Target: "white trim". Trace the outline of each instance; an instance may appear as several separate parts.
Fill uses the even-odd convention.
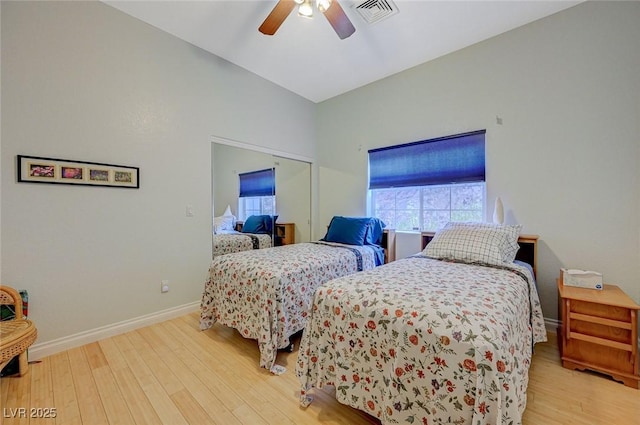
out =
[[[79,346],[83,345],[140,328],[185,315],[199,309],[200,301],[190,303],[112,324],[85,331],[72,335],[41,343],[37,343],[31,346],[28,352],[29,360],[38,360],[44,357]]]
[[[261,146],[238,141],[217,136],[213,135],[215,136],[211,136],[211,143],[218,143],[222,144],[250,150],[264,153],[280,157],[297,160],[308,163],[312,164],[314,162],[313,158],[287,152],[277,150]]]
[[[547,318],[544,318],[545,326],[547,332],[557,333],[558,332],[558,328],[561,326],[561,322],[559,320]]]

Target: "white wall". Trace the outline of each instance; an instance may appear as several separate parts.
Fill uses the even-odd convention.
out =
[[[396,234],[396,260],[408,257],[416,254],[421,251],[421,235],[416,232],[405,232],[398,231]]]
[[[506,222],[524,224],[523,233],[539,234],[539,284],[545,317],[557,318],[556,281],[561,266],[602,271],[607,282],[618,284],[636,301],[640,301],[640,97],[640,2],[587,2],[494,38],[324,102],[318,108],[319,223],[326,222],[333,214],[365,214],[366,201],[368,149],[486,128],[487,214],[490,218],[495,197],[500,196],[504,202]],[[503,118],[499,126],[495,117]]]
[[[2,80],[1,211],[2,283],[30,291],[30,316],[39,328],[39,344],[200,300],[211,255],[211,135],[217,135],[307,157],[315,155],[315,104],[100,2],[2,2]],[[140,166],[140,190],[15,183],[15,160],[21,154]],[[160,294],[160,279],[170,280],[170,292]],[[194,217],[185,217],[186,204],[193,205]],[[281,116],[289,117],[286,127],[281,125]]]

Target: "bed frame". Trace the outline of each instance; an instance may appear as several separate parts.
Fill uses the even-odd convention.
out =
[[[523,234],[519,236],[518,241],[520,248],[517,253],[515,259],[525,262],[531,265],[534,273],[534,278],[537,273],[537,244],[539,235]],[[436,232],[421,232],[421,250],[423,250],[433,238]]]

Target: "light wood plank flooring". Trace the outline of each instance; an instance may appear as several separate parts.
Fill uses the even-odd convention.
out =
[[[285,375],[275,376],[258,367],[258,349],[255,341],[242,338],[236,331],[216,324],[212,329],[202,332],[198,328],[198,313],[191,314],[57,354],[30,365],[30,373],[24,377],[7,377],[0,379],[0,424],[80,424],[89,425],[112,424],[225,424],[277,424],[380,424],[377,420],[361,412],[338,403],[334,398],[331,389],[315,390],[315,400],[307,410],[299,408],[297,395],[298,385],[294,371],[297,353],[279,353],[277,362],[287,367]],[[530,373],[527,407],[524,418],[524,425],[581,425],[640,425],[640,392],[597,374],[567,370],[561,367],[554,333],[549,335],[550,342],[537,345]],[[55,409],[55,418],[29,418],[51,412]]]

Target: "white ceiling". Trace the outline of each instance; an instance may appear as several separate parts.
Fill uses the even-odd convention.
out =
[[[350,37],[341,41],[325,17],[317,11],[312,19],[299,17],[294,9],[273,37],[258,33],[258,28],[276,4],[277,0],[211,0],[205,1],[169,0],[122,1],[102,0],[107,4],[227,60],[314,102],[319,102],[513,29],[580,3],[580,1],[535,1],[513,0],[492,1],[474,0],[468,1],[392,0],[400,12],[373,24],[368,23],[352,8],[364,0],[338,0],[357,31]]]

